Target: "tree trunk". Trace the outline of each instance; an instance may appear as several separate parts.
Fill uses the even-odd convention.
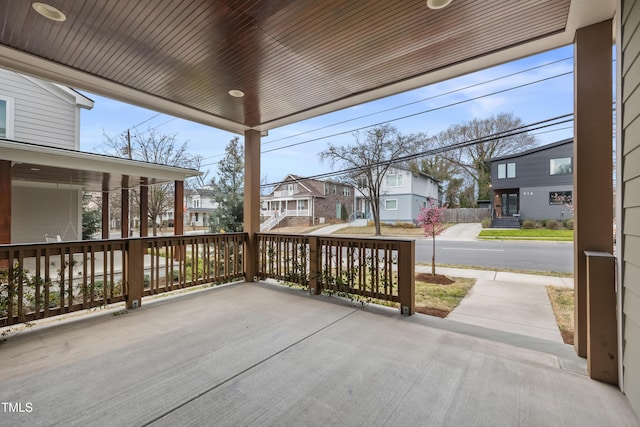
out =
[[[435,276],[435,253],[436,249],[435,232],[432,236],[433,243],[432,254],[432,275]]]

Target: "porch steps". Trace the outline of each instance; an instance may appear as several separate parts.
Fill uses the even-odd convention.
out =
[[[272,216],[268,219],[260,224],[260,231],[263,232],[269,231],[282,221],[283,219],[287,217],[287,215],[275,215],[273,216]]]
[[[517,217],[505,217],[503,218],[493,218],[491,223],[490,228],[505,228],[520,229],[520,219]]]

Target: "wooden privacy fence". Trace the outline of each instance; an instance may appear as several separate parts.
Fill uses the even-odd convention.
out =
[[[491,219],[491,211],[487,208],[458,208],[456,209],[447,209],[443,210],[442,218],[442,222],[451,223],[478,223],[486,218]]]
[[[415,268],[415,242],[411,240],[370,239],[357,239],[341,237],[271,234],[259,233],[258,238],[259,253],[258,264],[258,274],[260,279],[271,278],[307,286],[312,294],[319,294],[323,289],[335,292],[342,292],[399,303],[401,312],[406,315],[413,315],[415,307],[415,284],[414,280]]]
[[[127,300],[127,306],[140,305],[142,296],[208,283],[219,283],[228,282],[244,276],[244,253],[246,232],[210,235],[132,238],[128,239],[30,244],[0,245],[0,327]]]

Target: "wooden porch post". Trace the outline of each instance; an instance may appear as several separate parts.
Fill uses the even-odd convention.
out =
[[[129,190],[124,187],[121,191],[121,238],[125,238],[129,237]]]
[[[148,235],[149,218],[148,213],[148,186],[144,184],[146,184],[146,178],[144,178],[144,183],[140,187],[140,237],[147,237]]]
[[[587,262],[585,251],[613,252],[613,191],[612,168],[612,20],[577,29],[575,38],[574,81],[574,182],[573,203],[575,224],[574,253],[575,309],[575,350],[580,357],[587,357],[588,336],[587,319],[588,314],[587,301]],[[609,292],[615,292],[613,283],[599,281],[591,284]],[[597,322],[597,316],[604,316],[604,311],[598,314],[591,313],[590,317]]]
[[[0,244],[7,244],[11,243],[11,201],[12,197],[11,176],[11,161],[7,160],[0,160]]]
[[[402,315],[409,316],[415,314],[415,240],[403,241],[399,242],[398,255],[398,292],[400,307],[400,311]]]
[[[244,158],[244,230],[248,235],[244,259],[245,261],[245,281],[253,282],[257,274],[258,264],[258,249],[256,233],[260,231],[260,148],[261,136],[259,131],[255,130],[249,130],[245,131]]]
[[[110,229],[110,215],[109,217],[110,210],[109,191],[102,191],[102,217],[101,221],[102,235],[102,239],[109,239]]]
[[[174,235],[184,235],[184,210],[183,206],[184,202],[184,181],[175,181],[174,209]]]

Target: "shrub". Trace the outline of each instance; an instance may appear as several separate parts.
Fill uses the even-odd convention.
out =
[[[409,222],[398,222],[394,224],[393,227],[398,228],[416,228],[417,226],[416,224]]]
[[[537,228],[537,222],[533,220],[529,219],[524,219],[521,226],[524,229],[533,229]]]
[[[574,228],[574,220],[572,219],[568,219],[564,221],[564,224],[565,228],[569,230],[573,230]]]
[[[555,220],[547,220],[546,223],[546,228],[552,230],[556,230],[560,229],[560,222]]]
[[[482,228],[489,228],[491,224],[491,219],[489,218],[483,218],[481,222]]]
[[[546,228],[547,226],[547,221],[550,221],[547,219],[543,219],[538,221],[539,225],[539,227]]]

